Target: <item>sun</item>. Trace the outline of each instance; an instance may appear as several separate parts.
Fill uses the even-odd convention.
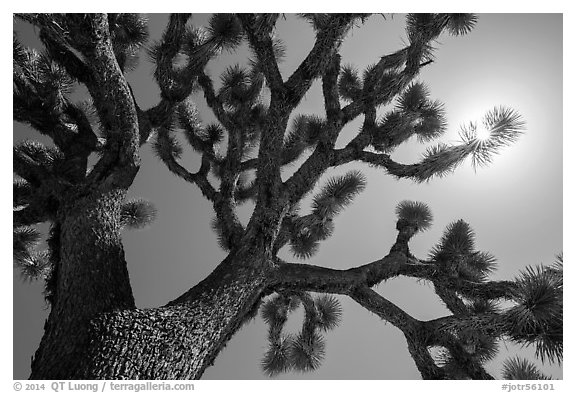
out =
[[[480,141],[484,141],[488,140],[491,136],[491,132],[490,130],[483,127],[478,127],[476,130],[476,139]]]

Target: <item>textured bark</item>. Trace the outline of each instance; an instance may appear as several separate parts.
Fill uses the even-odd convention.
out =
[[[31,379],[65,379],[84,355],[89,321],[94,315],[115,310],[135,308],[120,236],[119,216],[120,205],[124,198],[124,191],[115,190],[103,193],[97,192],[76,199],[60,209],[59,225],[61,229],[59,241],[59,259],[56,263],[52,299],[52,310],[45,326],[45,334],[33,360]]]
[[[253,253],[234,253],[225,260],[206,279],[166,306],[152,309],[135,309],[119,235],[117,215],[123,192],[87,196],[65,210],[69,213],[62,220],[60,242],[61,258],[58,264],[53,309],[45,326],[45,334],[33,362],[31,379],[198,379],[246,319],[251,317],[261,297],[266,294],[266,270],[261,267],[271,266],[269,261],[263,260]]]
[[[250,314],[264,292],[264,278],[261,273],[249,270],[234,271],[230,266],[216,271],[203,282],[179,299],[164,307],[146,310],[130,310],[106,314],[94,321],[90,334],[90,344],[83,362],[71,377],[83,379],[197,379],[201,377],[206,368],[212,364],[217,355]]]

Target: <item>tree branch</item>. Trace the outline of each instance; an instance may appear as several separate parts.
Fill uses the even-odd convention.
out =
[[[281,263],[270,277],[270,285],[275,288],[281,288],[330,293],[346,294],[352,288],[359,286],[371,287],[381,282],[400,275],[418,278],[432,277],[436,271],[436,265],[421,263],[414,258],[410,258],[400,253],[391,253],[388,255],[371,263],[344,270],[333,269],[307,264]]]
[[[341,113],[340,100],[338,90],[338,78],[340,70],[340,61],[341,59],[339,54],[335,53],[332,58],[331,62],[322,77],[322,88],[324,99],[326,118],[329,123],[334,123],[334,127],[341,128],[340,119],[341,121]]]
[[[284,90],[282,77],[279,70],[277,61],[274,52],[272,38],[270,34],[274,23],[269,22],[275,22],[279,14],[267,14],[258,17],[254,14],[237,14],[248,37],[249,43],[257,57],[259,66],[264,74],[271,91],[275,93],[279,93]],[[258,18],[268,18],[267,23],[258,23]]]
[[[403,332],[409,332],[415,329],[420,322],[411,316],[393,303],[366,286],[361,286],[352,290],[349,295],[350,297],[363,307],[379,316],[383,319],[389,322]]]
[[[211,78],[203,72],[200,72],[198,78],[198,82],[201,87],[203,91],[206,102],[218,120],[224,127],[230,131],[234,126],[230,118],[224,109],[222,103],[216,94],[213,85]]]
[[[180,51],[186,36],[186,23],[192,14],[171,14],[166,29],[163,34],[161,41],[157,46],[154,55],[157,66],[154,75],[161,91],[163,100],[173,103],[181,101],[187,97],[191,92],[194,83],[192,83],[194,75],[185,69],[179,70],[175,70],[173,64],[176,57]],[[158,105],[162,107],[166,105],[161,101]]]
[[[343,38],[350,28],[355,17],[355,14],[334,14],[330,18],[318,33],[315,44],[308,55],[284,84],[286,91],[287,103],[291,109],[296,107],[315,79],[322,75],[340,46]]]
[[[213,202],[219,198],[219,194],[210,183],[207,177],[211,165],[209,159],[204,153],[202,156],[202,161],[200,169],[197,173],[192,173],[178,163],[172,152],[162,152],[161,158],[171,172],[188,182],[197,185],[204,196],[209,200]],[[168,137],[168,130],[163,128],[158,131],[157,137],[160,143],[169,144]]]

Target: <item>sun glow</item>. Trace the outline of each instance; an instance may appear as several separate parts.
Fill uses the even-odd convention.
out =
[[[483,127],[478,127],[476,130],[476,139],[480,141],[484,141],[488,140],[491,136],[491,131]]]

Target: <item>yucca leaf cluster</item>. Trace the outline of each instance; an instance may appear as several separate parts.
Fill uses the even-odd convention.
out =
[[[269,347],[262,360],[261,366],[264,372],[270,376],[293,370],[304,372],[313,371],[319,367],[325,355],[325,340],[322,334],[334,328],[339,324],[342,311],[339,301],[331,295],[312,296],[308,293],[301,292],[275,295],[264,304],[261,309],[262,318],[268,325],[268,335]],[[297,334],[284,333],[284,327],[288,319],[288,315],[300,307],[304,308],[304,316],[301,329]]]

